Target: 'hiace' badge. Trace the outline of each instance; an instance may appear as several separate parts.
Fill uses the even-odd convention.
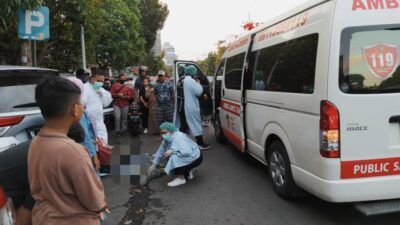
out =
[[[360,132],[362,131],[366,131],[368,130],[368,126],[361,125],[357,123],[353,123],[355,124],[348,124],[347,127],[347,131],[351,132],[360,131]]]

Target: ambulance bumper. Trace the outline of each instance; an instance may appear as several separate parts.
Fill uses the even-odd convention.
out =
[[[400,193],[399,189],[400,185],[400,175],[355,179],[335,180],[326,180],[312,174],[302,169],[292,165],[292,173],[295,181],[298,186],[324,200],[330,202],[357,202],[381,200],[394,199],[400,198]]]

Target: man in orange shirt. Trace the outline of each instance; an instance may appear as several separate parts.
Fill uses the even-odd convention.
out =
[[[32,217],[33,225],[68,225],[73,224],[96,225],[100,225],[100,214],[107,210],[107,206],[105,198],[104,189],[101,182],[95,173],[89,155],[85,149],[67,136],[68,131],[72,124],[79,121],[83,111],[83,105],[80,99],[81,90],[75,84],[68,80],[60,77],[55,77],[47,79],[37,86],[35,95],[36,101],[40,109],[45,120],[44,126],[39,133],[37,137],[33,140],[28,153],[28,176],[32,195],[36,202],[32,212]]]
[[[126,79],[126,75],[122,73],[122,74],[119,75],[119,81],[112,85],[110,92],[114,100],[113,104],[114,108],[115,126],[115,130],[118,136],[119,135],[123,135],[127,130],[127,125],[129,106],[130,100],[133,100],[135,92],[127,85],[125,85]]]

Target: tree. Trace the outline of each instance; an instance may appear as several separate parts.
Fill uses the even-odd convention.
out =
[[[144,49],[145,40],[138,32],[141,25],[140,23],[139,2],[131,0],[106,0],[101,6],[102,11],[100,17],[102,18],[100,23],[96,29],[96,34],[94,50],[96,61],[99,66],[104,68],[112,66],[115,69],[122,69],[127,66],[135,64],[145,54]]]
[[[36,9],[40,6],[41,2],[41,0],[1,0],[0,3],[1,7],[0,8],[0,23],[1,21],[0,31],[4,32],[8,30],[8,26],[10,26],[10,23],[15,23],[15,20],[17,16],[18,10],[21,8],[28,10],[32,10]],[[14,25],[15,27],[15,24],[11,24]]]
[[[213,76],[216,68],[217,68],[221,58],[223,55],[226,49],[226,46],[220,45],[219,44],[216,51],[210,51],[205,59],[197,61],[197,63],[205,74],[209,76]]]
[[[215,52],[211,51],[212,52],[209,52],[207,57],[203,60],[197,61],[197,63],[205,74],[209,76],[212,76],[214,73],[216,62],[216,56],[217,56]]]
[[[216,68],[220,62],[221,59],[227,48],[227,46],[219,44],[217,48],[216,54],[215,65],[214,64],[215,68]]]
[[[162,66],[162,60],[156,58],[148,53],[154,42],[157,30],[161,29],[168,14],[168,9],[166,5],[160,3],[156,0],[36,0],[50,9],[50,39],[43,42],[38,42],[38,65],[45,67],[56,69],[62,72],[71,72],[81,67],[82,63],[80,35],[82,25],[85,29],[86,57],[88,65],[98,65],[103,68],[112,68],[120,71],[127,66],[136,65],[145,58],[153,57],[151,61],[155,61],[157,65]],[[17,17],[4,17],[5,13],[0,15],[7,19],[6,29],[0,29],[0,64],[19,64],[20,42],[17,36]],[[22,0],[18,7],[14,5],[18,0],[0,0],[7,1],[1,10],[8,8],[14,12],[9,15],[16,15],[18,8],[24,5],[27,0]],[[35,5],[26,3],[26,9],[32,9]]]
[[[159,56],[154,56],[154,54],[150,52],[140,61],[140,64],[145,65],[147,66],[149,70],[148,73],[150,75],[157,75],[158,71],[160,70],[164,70],[167,74],[171,74],[171,72],[169,68],[168,68],[163,60],[164,56],[165,56],[165,52],[161,52],[163,53]]]
[[[88,62],[93,62],[94,57],[90,57],[94,54],[92,50],[93,42],[92,31],[96,25],[95,14],[97,14],[98,10],[93,10],[98,8],[99,4],[97,0],[87,0],[83,1],[79,0],[44,0],[42,4],[49,7],[51,16],[50,21],[50,39],[44,42],[38,42],[38,64],[44,67],[53,68],[65,72],[71,72],[81,67],[82,63],[81,56],[81,45],[80,41],[81,25],[84,25],[87,32],[86,39],[87,51],[89,58]]]
[[[141,0],[140,6],[141,20],[141,27],[140,32],[142,37],[143,36],[146,42],[145,48],[147,52],[152,48],[156,39],[156,35],[157,31],[163,28],[165,21],[168,16],[169,12],[167,5],[162,3],[158,0]]]

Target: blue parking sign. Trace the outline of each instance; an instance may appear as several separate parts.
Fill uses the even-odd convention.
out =
[[[49,39],[50,35],[49,28],[49,7],[40,7],[39,9],[34,11],[24,10],[20,9],[18,15],[18,34],[19,38],[23,39],[36,40],[44,40]]]

